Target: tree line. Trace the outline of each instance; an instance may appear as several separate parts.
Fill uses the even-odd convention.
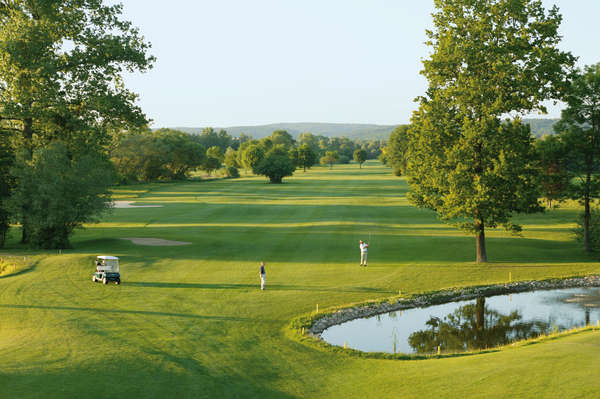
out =
[[[119,181],[124,182],[186,179],[192,171],[199,169],[210,174],[224,165],[224,175],[228,177],[239,177],[239,169],[266,176],[274,183],[280,183],[283,178],[291,175],[298,167],[304,171],[319,163],[331,167],[337,163],[349,163],[352,158],[361,165],[368,159],[376,159],[381,153],[382,141],[355,141],[345,138],[330,138],[309,133],[301,133],[297,140],[285,130],[276,130],[270,136],[257,140],[243,133],[238,137],[232,137],[224,129],[217,132],[212,128],[205,128],[198,136],[171,129],[161,129],[153,131],[148,128],[132,130],[114,135],[110,152],[110,158],[116,169]]]

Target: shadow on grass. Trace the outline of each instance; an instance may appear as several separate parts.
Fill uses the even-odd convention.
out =
[[[17,309],[38,309],[47,310],[70,311],[77,311],[112,314],[132,314],[154,316],[178,317],[220,321],[238,321],[242,322],[253,321],[253,319],[249,318],[225,316],[211,316],[192,314],[149,311],[134,310],[108,309],[83,307],[61,306],[30,305],[0,304],[0,308]]]
[[[0,276],[0,280],[3,279],[14,277],[25,274],[29,273],[35,270],[39,262],[35,262],[35,263],[28,267],[24,269],[14,273],[6,274],[7,275]]]
[[[138,282],[132,281],[130,282],[123,282],[123,285],[154,288],[176,288],[209,289],[226,289],[237,290],[258,289],[259,284],[236,284],[218,283],[214,284],[206,283],[180,283],[158,282]],[[345,292],[389,294],[393,294],[397,292],[379,288],[365,287],[339,287],[317,286],[291,285],[279,284],[267,285],[267,290],[272,291],[276,290],[285,291],[303,291],[326,292]]]
[[[64,367],[47,369],[41,367],[33,368],[22,367],[17,370],[0,374],[3,392],[2,397],[37,398],[223,398],[242,398],[247,397],[293,399],[298,397],[278,390],[272,387],[278,380],[278,376],[258,375],[257,367],[236,372],[223,373],[219,368],[222,364],[212,364],[195,357],[190,353],[178,353],[152,348],[136,347],[143,355],[133,359],[130,354],[131,347],[124,345],[122,341],[111,341],[106,350],[122,349],[122,354],[112,356],[103,362],[96,359],[87,360],[80,365],[72,363],[65,363]],[[268,370],[274,367],[268,359],[262,359],[261,366]],[[99,383],[99,372],[103,381]]]

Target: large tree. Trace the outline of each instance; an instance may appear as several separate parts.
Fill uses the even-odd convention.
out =
[[[15,148],[22,150],[22,156],[31,158],[35,150],[59,139],[67,148],[69,158],[80,152],[99,152],[108,142],[108,132],[128,126],[138,126],[147,123],[146,117],[135,103],[137,96],[124,87],[122,72],[146,71],[155,59],[147,54],[149,46],[130,23],[121,19],[122,5],[104,5],[101,0],[12,0],[0,3],[0,131],[11,131],[16,137]],[[23,241],[28,242],[28,217],[32,199],[20,196],[22,209]],[[17,179],[17,187],[23,183]]]
[[[269,178],[270,182],[276,184],[281,184],[283,177],[292,176],[295,169],[296,168],[293,162],[288,156],[277,151],[273,151],[266,155],[253,169],[254,174],[264,175]]]
[[[558,33],[561,17],[556,7],[545,11],[540,0],[435,0],[434,29],[426,32],[432,49],[431,56],[424,61],[423,74],[430,84],[425,96],[419,98],[420,108],[413,116],[409,136],[409,153],[408,172],[412,189],[411,201],[419,206],[434,209],[442,219],[455,222],[476,236],[476,262],[486,262],[485,229],[502,225],[513,230],[519,230],[509,221],[514,213],[540,210],[537,202],[536,169],[532,163],[534,157],[532,141],[528,127],[523,126],[519,120],[500,122],[505,115],[518,115],[536,110],[545,112],[542,101],[560,96],[574,58],[556,47],[561,39]]]
[[[591,201],[600,197],[600,64],[595,64],[575,73],[566,98],[567,108],[563,110],[561,119],[555,127],[566,149],[566,166],[570,176],[571,183],[569,192],[572,198],[580,201],[584,205],[583,226],[583,238],[585,250],[591,252],[590,235]]]

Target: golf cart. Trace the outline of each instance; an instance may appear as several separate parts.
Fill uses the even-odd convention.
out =
[[[102,281],[103,284],[107,284],[109,281],[113,281],[117,284],[120,284],[119,262],[119,258],[114,256],[97,256],[95,263],[96,270],[92,277],[92,282]]]

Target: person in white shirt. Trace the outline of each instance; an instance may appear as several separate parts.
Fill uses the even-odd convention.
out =
[[[360,262],[360,266],[367,266],[367,249],[369,246],[370,245],[366,243],[361,240],[359,242],[359,246],[361,254]]]

